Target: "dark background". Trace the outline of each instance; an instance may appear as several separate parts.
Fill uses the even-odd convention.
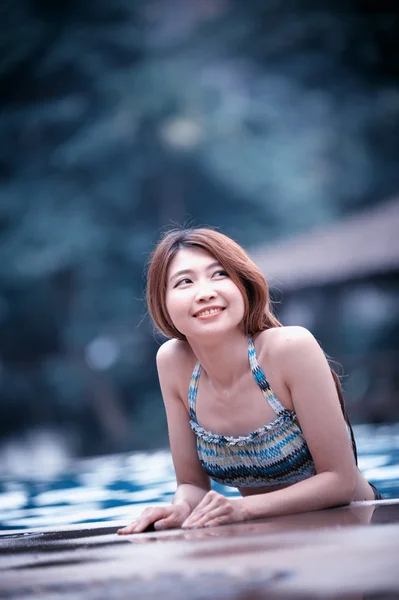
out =
[[[164,230],[174,224],[216,226],[253,252],[339,222],[394,198],[399,188],[399,20],[396,2],[240,0],[118,0],[42,1],[2,0],[0,14],[0,463],[12,469],[19,451],[52,439],[51,451],[77,456],[167,446],[166,424],[155,369],[155,352],[162,338],[155,335],[144,305],[145,267],[151,248]],[[356,422],[399,420],[398,394],[399,260],[380,272],[362,275],[360,293],[356,274],[342,283],[337,297],[324,313],[324,298],[331,297],[329,284],[284,292],[284,281],[273,291],[277,312],[285,322],[308,323],[300,307],[319,315],[311,328],[328,354],[342,362],[349,412]],[[366,298],[366,310],[359,310],[358,298]]]

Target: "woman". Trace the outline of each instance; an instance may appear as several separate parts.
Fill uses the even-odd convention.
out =
[[[267,284],[262,274],[240,245],[213,229],[172,230],[159,243],[152,256],[148,273],[147,300],[150,313],[157,327],[170,339],[161,346],[156,357],[161,389],[166,410],[171,449],[178,487],[171,505],[145,509],[138,519],[117,533],[126,534],[143,531],[152,524],[156,529],[209,527],[251,519],[276,516],[346,505],[355,500],[373,500],[381,496],[364,478],[357,467],[355,441],[343,404],[339,378],[331,371],[322,349],[310,332],[301,327],[283,327],[271,312]],[[237,487],[242,498],[229,498],[210,490],[210,478],[226,485]]]

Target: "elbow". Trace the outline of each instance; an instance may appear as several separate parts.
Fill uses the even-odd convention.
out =
[[[350,504],[354,501],[355,495],[355,490],[351,488],[349,489],[342,490],[342,494],[340,494],[340,501],[338,505],[339,506],[345,506]]]
[[[356,478],[355,473],[343,473],[337,470],[329,470],[319,474],[324,478],[324,492],[322,493],[323,499],[320,503],[324,504],[323,508],[332,508],[349,505],[355,499],[356,483]]]
[[[355,497],[356,485],[356,480],[355,476],[344,476],[340,475],[334,483],[336,487],[336,494],[334,494],[336,501],[336,506],[343,506],[348,505],[353,501]]]

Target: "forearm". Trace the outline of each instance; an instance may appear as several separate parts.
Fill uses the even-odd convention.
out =
[[[187,504],[190,509],[190,514],[201,501],[206,494],[209,490],[199,487],[193,484],[185,483],[187,484],[181,484],[179,485],[173,498],[172,504],[176,505],[179,504]]]
[[[239,500],[245,512],[247,519],[253,519],[265,517],[272,517],[324,509],[348,504],[353,500],[354,492],[354,484],[345,481],[337,473],[329,472],[324,472],[280,490],[246,497]]]

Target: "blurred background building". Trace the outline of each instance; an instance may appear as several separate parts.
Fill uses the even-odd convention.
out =
[[[358,211],[356,215],[344,218],[334,225],[317,229],[257,251],[253,256],[274,286],[274,295],[279,315],[285,324],[301,324],[315,332],[324,347],[328,347],[334,357],[339,357],[341,365],[331,362],[334,369],[341,374],[351,416],[353,421],[379,423],[399,420],[399,198],[394,199],[369,209]],[[280,304],[281,290],[283,299]]]
[[[276,311],[284,323],[309,326],[328,354],[340,362],[349,413],[356,422],[399,420],[399,220],[397,195],[399,187],[399,15],[394,2],[259,0],[87,0],[51,3],[45,0],[2,1],[0,41],[0,463],[26,444],[48,447],[77,456],[167,446],[166,423],[155,370],[155,352],[162,339],[154,333],[144,305],[145,263],[161,232],[175,224],[216,226],[245,246],[258,261],[272,285]]]

